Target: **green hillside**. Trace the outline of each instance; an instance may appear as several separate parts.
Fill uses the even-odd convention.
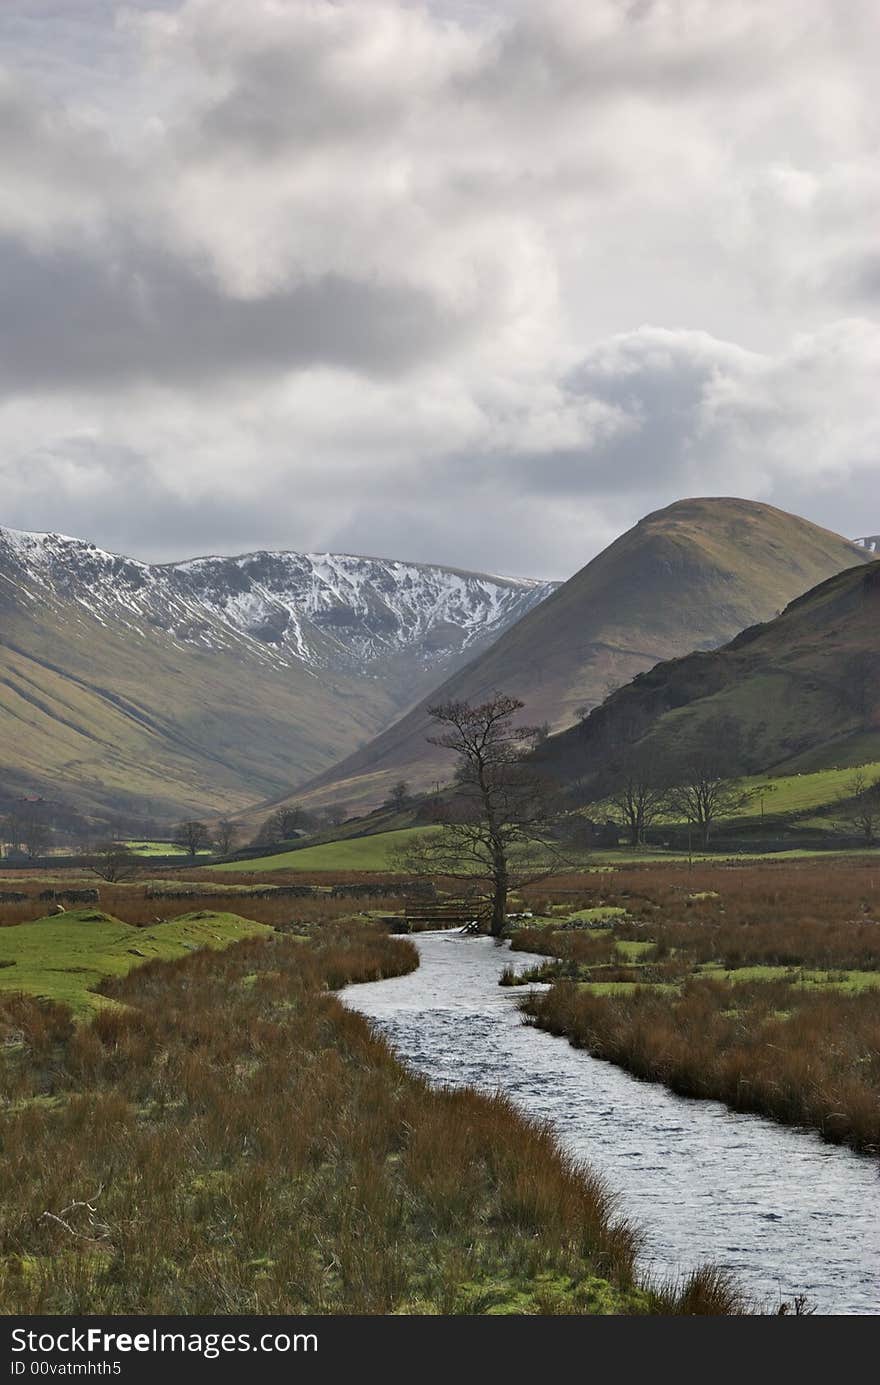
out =
[[[630,744],[663,760],[707,738],[719,722],[738,728],[745,772],[789,774],[838,768],[842,773],[822,788],[813,786],[820,799],[802,803],[805,808],[834,800],[850,766],[880,761],[880,563],[875,562],[840,573],[795,601],[774,621],[748,629],[722,649],[667,662],[641,675],[615,693],[580,726],[550,739],[540,751],[540,762],[561,781],[596,778],[619,757],[621,747]],[[774,805],[773,811],[798,810],[791,788]]]
[[[700,649],[715,648],[749,625],[774,617],[790,600],[837,572],[870,559],[867,553],[844,538],[771,507],[732,498],[683,500],[642,520],[498,639],[495,644],[374,741],[310,783],[295,797],[316,805],[334,800],[365,808],[380,802],[393,782],[401,777],[422,790],[449,773],[448,757],[425,743],[430,731],[429,704],[450,699],[480,700],[498,689],[521,697],[526,705],[524,720],[561,729],[572,724],[580,706],[601,704],[610,686],[618,686],[661,661]]]
[[[124,627],[114,629],[81,611],[74,617],[62,607],[25,602],[0,586],[0,768],[3,791],[71,801],[87,812],[129,812],[160,818],[234,812],[282,788],[294,776],[320,767],[394,716],[395,701],[380,681],[334,675],[323,687],[306,668],[281,668],[249,658],[243,648],[219,652],[169,642],[162,632],[135,637]]]

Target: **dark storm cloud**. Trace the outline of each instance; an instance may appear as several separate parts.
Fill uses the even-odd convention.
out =
[[[0,242],[0,392],[105,386],[114,389],[142,379],[165,384],[201,383],[219,377],[327,365],[378,373],[402,371],[451,347],[467,333],[469,323],[446,316],[423,290],[401,284],[366,283],[331,274],[255,299],[232,298],[213,280],[182,261],[163,258],[142,246],[127,245],[121,253],[97,256],[71,250],[39,252],[8,238]]]

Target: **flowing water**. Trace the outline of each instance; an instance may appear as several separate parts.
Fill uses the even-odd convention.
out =
[[[434,932],[413,938],[422,959],[418,970],[407,976],[349,988],[342,996],[348,1005],[374,1021],[406,1064],[437,1083],[505,1091],[525,1113],[551,1121],[565,1147],[603,1174],[620,1196],[620,1210],[646,1231],[645,1263],[656,1275],[674,1275],[708,1259],[732,1270],[747,1293],[766,1308],[803,1293],[819,1313],[870,1314],[880,1310],[880,1166],[877,1161],[828,1144],[811,1132],[779,1126],[755,1116],[731,1113],[720,1104],[687,1100],[592,1057],[566,1042],[523,1024],[515,1003],[518,991],[497,986],[503,965],[525,969],[536,960],[489,939]]]

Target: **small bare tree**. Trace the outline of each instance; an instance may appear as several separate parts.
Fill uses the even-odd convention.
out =
[[[630,847],[636,849],[644,845],[646,832],[662,814],[666,806],[669,792],[660,766],[652,756],[627,749],[605,777],[607,788],[602,804],[611,819],[621,825],[627,833]]]
[[[191,858],[195,858],[199,851],[203,850],[210,845],[211,838],[209,830],[206,824],[200,821],[189,820],[179,823],[175,829],[173,840],[174,844],[187,851]]]
[[[846,805],[842,813],[843,823],[847,829],[859,832],[867,846],[875,845],[880,828],[880,778],[870,779],[864,770],[857,770],[847,784],[845,791]]]
[[[240,830],[237,824],[230,820],[224,818],[218,822],[214,836],[217,849],[221,855],[229,855],[233,850],[240,836]]]
[[[718,717],[704,724],[694,743],[674,760],[666,770],[671,785],[666,800],[670,812],[679,815],[696,829],[700,846],[705,849],[709,844],[712,831],[718,821],[737,814],[755,798],[760,790],[743,787],[739,780],[742,770],[742,751],[740,730],[736,723],[725,717]]]
[[[134,878],[140,870],[140,861],[126,844],[112,841],[99,843],[86,859],[87,868],[93,875],[112,884],[118,883]]]
[[[536,728],[514,724],[514,717],[525,705],[517,699],[498,692],[481,705],[453,701],[428,708],[440,731],[428,741],[455,754],[454,794],[441,810],[440,824],[397,855],[397,866],[405,872],[425,877],[443,876],[465,882],[486,904],[492,935],[501,936],[505,930],[508,893],[513,889],[546,877],[565,864],[557,844],[550,837],[553,808],[553,793],[526,758],[536,739]]]
[[[44,855],[51,841],[52,833],[47,807],[42,801],[25,803],[20,811],[20,827],[19,832],[26,854],[31,861]]]
[[[409,796],[409,784],[404,780],[400,780],[392,786],[389,794],[388,805],[398,812],[403,810],[407,803]]]

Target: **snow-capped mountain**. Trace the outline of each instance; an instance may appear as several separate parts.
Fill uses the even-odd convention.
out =
[[[855,540],[857,544],[876,556],[880,558],[880,535],[862,537]]]
[[[237,811],[319,773],[390,725],[406,709],[479,653],[553,590],[555,584],[474,574],[441,567],[344,555],[267,552],[156,565],[118,556],[76,538],[0,529],[0,809],[17,794],[41,794],[101,817],[123,812],[168,818]]]
[[[314,669],[342,668],[370,673],[371,666],[394,655],[410,654],[425,668],[441,666],[486,645],[556,588],[556,583],[470,573],[448,568],[352,555],[260,552],[234,557],[204,557],[160,566],[112,554],[87,542],[57,534],[38,534],[0,528],[0,571],[5,587],[16,586],[27,599],[82,612],[101,623],[121,624],[137,635],[162,631],[171,642],[219,650],[244,642],[260,660],[284,667],[296,662]]]

